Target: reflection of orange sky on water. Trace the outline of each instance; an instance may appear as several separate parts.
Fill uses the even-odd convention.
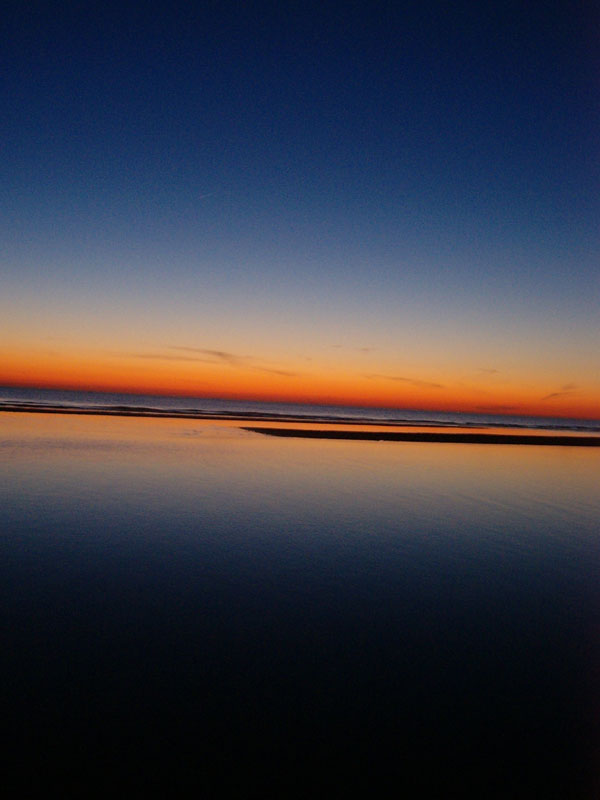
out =
[[[324,422],[229,418],[225,419],[185,418],[103,414],[72,414],[67,412],[53,411],[49,413],[32,411],[22,412],[7,411],[2,413],[2,420],[10,420],[13,431],[30,437],[34,426],[40,435],[51,436],[74,435],[80,428],[105,437],[119,439],[124,435],[128,438],[146,440],[149,436],[156,440],[164,437],[168,439],[183,432],[187,434],[210,434],[227,431],[243,431],[255,436],[263,436],[252,429],[264,428],[325,431],[384,433],[402,432],[431,434],[474,433],[484,433],[507,435],[548,436],[548,430],[511,427],[462,426],[417,425]],[[555,431],[553,436],[589,436],[587,432]]]
[[[571,497],[578,512],[586,507],[578,498],[595,497],[600,452],[593,448],[500,446],[495,444],[465,444],[283,439],[240,430],[243,423],[220,421],[76,416],[2,413],[3,441],[11,447],[12,458],[31,458],[37,464],[43,455],[53,463],[60,458],[68,458],[76,466],[98,460],[105,466],[108,453],[114,444],[115,464],[122,470],[126,458],[139,459],[139,447],[160,447],[161,457],[143,460],[148,469],[160,471],[165,459],[187,472],[186,462],[191,459],[192,474],[206,474],[207,462],[197,460],[199,453],[211,452],[210,468],[229,465],[241,479],[240,469],[251,483],[258,471],[266,474],[272,482],[287,481],[301,492],[303,481],[314,482],[315,456],[318,452],[320,469],[333,468],[338,479],[359,488],[399,481],[403,487],[422,484],[428,491],[421,499],[429,503],[432,486],[436,485],[448,493],[469,491],[473,497],[506,495],[512,505],[525,496],[528,509],[533,495],[552,503],[559,497]],[[105,445],[104,449],[96,450],[96,443]]]
[[[132,477],[151,481],[159,505],[166,502],[164,475],[177,475],[177,490],[197,492],[197,481],[215,486],[212,496],[217,509],[230,490],[253,504],[260,495],[255,489],[262,483],[272,487],[270,496],[296,497],[298,513],[304,515],[311,502],[323,503],[321,485],[314,475],[334,476],[345,497],[355,497],[360,505],[370,493],[396,503],[409,515],[415,502],[420,513],[436,515],[436,502],[445,518],[455,496],[480,508],[483,500],[492,525],[497,517],[503,522],[506,509],[522,506],[528,516],[536,503],[541,513],[560,502],[568,515],[597,514],[597,480],[600,452],[594,448],[550,447],[516,447],[485,444],[423,443],[282,439],[240,430],[236,423],[225,422],[3,413],[1,418],[4,447],[9,448],[5,466],[11,471],[26,463],[23,482],[31,481],[31,492],[37,492],[36,481],[56,481],[60,491],[94,471],[99,493]],[[408,491],[410,505],[403,504]],[[180,501],[168,494],[175,505]]]
[[[31,350],[13,350],[3,355],[0,371],[0,385],[11,386],[187,396],[247,400],[420,409],[424,410],[478,412],[595,418],[600,415],[600,389],[582,382],[575,387],[565,385],[560,375],[516,373],[512,380],[498,381],[495,376],[454,374],[449,370],[442,375],[413,367],[410,378],[365,373],[354,363],[340,359],[338,364],[288,363],[273,365],[250,361],[222,363],[186,355],[145,358],[99,355],[76,351],[56,353]]]

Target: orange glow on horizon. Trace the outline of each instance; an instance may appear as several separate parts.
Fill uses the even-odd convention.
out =
[[[480,387],[465,385],[458,377],[445,376],[436,383],[429,374],[427,379],[390,379],[383,376],[368,376],[352,370],[350,365],[334,369],[311,365],[311,370],[291,364],[287,370],[254,365],[192,362],[173,360],[146,360],[123,357],[91,357],[86,354],[54,354],[35,352],[14,352],[4,357],[0,375],[0,385],[15,387],[197,397],[329,405],[400,408],[421,410],[584,418],[597,418],[600,414],[600,392],[590,391],[555,393],[548,380],[532,379],[526,384],[517,382],[489,387],[484,391]]]

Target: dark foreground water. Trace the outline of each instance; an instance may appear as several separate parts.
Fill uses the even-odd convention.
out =
[[[2,681],[10,746],[7,775],[19,781],[21,794],[33,787],[100,788],[119,796],[160,783],[172,795],[260,797],[343,797],[353,788],[372,797],[396,796],[408,788],[414,798],[433,786],[439,798],[471,790],[486,798],[593,798],[598,796],[598,584],[600,561],[600,451],[572,448],[272,439],[221,424],[176,420],[69,417],[20,413],[0,416],[0,523],[2,531],[2,603],[5,625]]]

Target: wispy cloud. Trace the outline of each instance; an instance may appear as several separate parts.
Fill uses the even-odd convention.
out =
[[[295,377],[298,373],[291,371],[269,366],[264,366],[259,358],[247,355],[241,355],[226,351],[192,347],[188,346],[179,346],[171,345],[168,349],[199,354],[198,356],[192,357],[207,363],[222,363],[230,366],[278,375],[285,377]]]
[[[286,377],[294,377],[298,376],[298,373],[286,370],[274,368],[264,367],[258,365],[254,365],[250,368],[259,371],[269,373]]]
[[[380,379],[399,382],[403,382],[417,387],[430,388],[444,388],[442,384],[430,382],[403,376],[389,375],[373,373],[365,374],[364,377],[368,379]]]
[[[493,374],[499,374],[500,370],[493,368],[477,368],[477,371],[481,373],[492,375]]]
[[[542,401],[550,400],[572,395],[577,393],[579,388],[574,384],[567,384],[563,386],[562,385],[561,389],[551,393],[543,397]]]
[[[299,374],[292,371],[264,365],[258,358],[240,355],[225,351],[181,346],[168,346],[169,350],[182,351],[178,354],[143,352],[134,353],[128,352],[110,352],[111,357],[174,362],[214,364],[219,363],[243,369],[261,372],[287,377],[295,377]]]
[[[197,362],[210,363],[209,359],[205,358],[190,356],[147,353],[124,353],[122,354],[118,354],[118,357],[122,357],[149,360],[173,361],[180,362]]]
[[[210,349],[185,346],[169,346],[169,350],[173,350],[199,354],[205,357],[205,360],[212,362],[223,362],[234,365],[240,365],[247,361],[251,360],[251,356],[241,356],[230,352]]]
[[[337,343],[337,344],[330,345],[332,349],[346,349],[351,350],[365,354],[372,352],[374,352],[377,348],[369,346],[353,347],[348,346]]]

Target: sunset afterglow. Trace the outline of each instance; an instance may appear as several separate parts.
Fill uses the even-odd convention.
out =
[[[167,18],[123,14],[116,25],[109,12],[97,25],[74,12],[42,14],[34,31],[25,10],[12,16],[5,126],[0,385],[409,408],[584,417],[600,415],[598,182],[592,169],[594,118],[587,101],[597,60],[584,17],[526,13],[494,19],[472,10],[471,28],[453,28],[453,12],[441,6],[425,23],[418,12],[388,9],[381,17],[346,10],[342,16],[294,11],[289,16],[206,12]],[[331,44],[323,49],[316,30]]]

